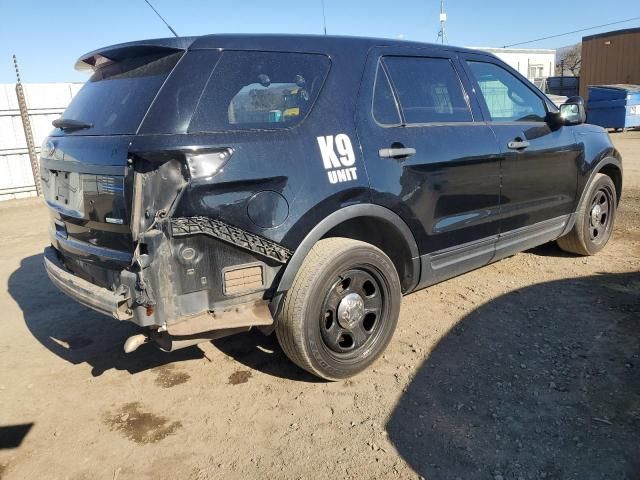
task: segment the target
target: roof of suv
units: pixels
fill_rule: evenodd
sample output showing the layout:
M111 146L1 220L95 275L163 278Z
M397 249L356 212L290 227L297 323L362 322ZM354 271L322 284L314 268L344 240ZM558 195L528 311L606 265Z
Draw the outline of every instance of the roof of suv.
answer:
M214 48L256 50L284 50L288 51L324 53L330 54L347 50L349 53L360 54L376 46L402 46L420 48L440 49L459 52L482 53L475 50L445 45L390 39L349 36L286 34L213 34L204 36L182 37L173 37L135 41L106 47L92 51L82 56L76 65L77 68L86 68L87 64L92 65L90 59L99 54L107 56L113 60L130 53L134 50L175 49L210 49Z
M424 47L453 50L467 50L451 46L401 40L368 37L348 36L320 35L286 34L213 34L196 37L190 48L238 48L249 49L258 48L291 49L293 45L296 50L303 51L329 51L337 47L342 49L346 47L357 49L368 49L375 46L395 46Z

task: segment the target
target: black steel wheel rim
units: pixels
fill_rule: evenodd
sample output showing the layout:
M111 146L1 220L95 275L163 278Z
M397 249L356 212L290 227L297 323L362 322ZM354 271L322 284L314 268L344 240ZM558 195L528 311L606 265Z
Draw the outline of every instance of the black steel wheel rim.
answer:
M320 330L324 346L332 354L343 359L347 359L359 357L371 348L384 330L384 323L387 311L388 287L379 272L363 267L355 267L339 274L324 297L320 318ZM358 298L362 300L360 306Z
M612 216L614 207L613 192L607 187L602 187L593 194L588 214L589 214L588 228L590 241L595 244L600 244L606 241L612 224Z

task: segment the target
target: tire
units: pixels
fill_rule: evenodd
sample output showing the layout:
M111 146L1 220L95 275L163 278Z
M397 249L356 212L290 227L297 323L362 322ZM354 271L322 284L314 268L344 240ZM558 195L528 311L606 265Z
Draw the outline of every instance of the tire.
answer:
M562 250L584 256L594 255L604 248L611 236L615 220L617 205L617 196L615 186L611 178L605 174L597 173L588 187L579 205L575 224L571 231L566 235L558 239L557 243ZM599 210L594 210L597 204Z
M336 380L350 377L366 369L382 354L392 337L397 324L402 294L399 278L393 263L380 249L360 241L343 238L328 238L319 241L312 249L301 266L290 289L285 295L282 306L276 320L276 335L281 346L288 358L300 367L317 376L327 380Z

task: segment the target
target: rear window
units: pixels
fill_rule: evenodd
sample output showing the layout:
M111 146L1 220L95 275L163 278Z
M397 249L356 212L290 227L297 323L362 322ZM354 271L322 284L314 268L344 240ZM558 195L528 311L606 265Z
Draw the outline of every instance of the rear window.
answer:
M280 129L289 128L302 122L309 113L320 91L329 70L330 62L326 55L270 52L228 51L222 54L204 91L189 128L189 132L199 132L252 129Z
M184 52L177 52L169 55L159 54L137 57L106 64L95 71L87 82L74 98L64 113L62 117L92 124L92 128L75 131L79 135L99 135L132 134L136 132L141 121L161 86Z

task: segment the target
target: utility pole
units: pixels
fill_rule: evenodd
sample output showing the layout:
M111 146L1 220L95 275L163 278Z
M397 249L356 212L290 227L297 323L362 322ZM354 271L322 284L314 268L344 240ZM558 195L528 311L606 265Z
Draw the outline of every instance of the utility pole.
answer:
M19 72L16 55L14 53L13 58L14 66L16 73L17 82L15 87L26 143L36 190L38 196L42 196L42 189L39 170L39 163L34 140L24 91Z
M447 19L447 15L444 10L444 0L441 0L440 5L440 14L439 18L440 24L440 30L439 30L436 42L437 43L439 42L443 44L447 43L446 30L445 26Z

